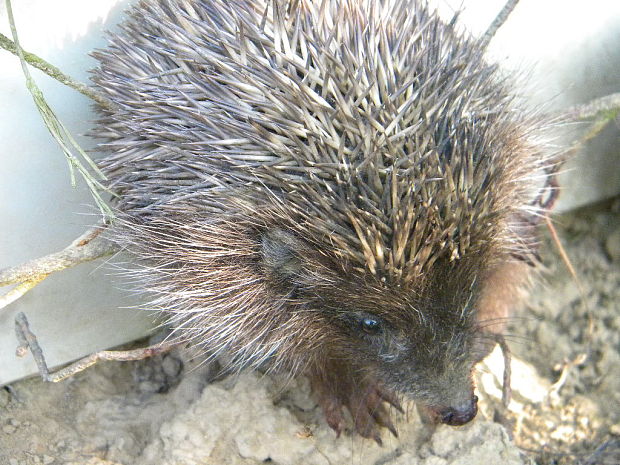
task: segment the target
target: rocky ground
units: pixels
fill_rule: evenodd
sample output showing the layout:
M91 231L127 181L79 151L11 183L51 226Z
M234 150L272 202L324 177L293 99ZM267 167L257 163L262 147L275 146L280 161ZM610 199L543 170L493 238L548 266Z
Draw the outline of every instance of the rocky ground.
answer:
M325 424L304 380L288 382L256 373L217 378L215 366L198 364L177 352L139 362L103 362L59 384L45 384L34 378L0 389L0 465L54 464L97 465L300 464L387 464L391 465L544 464L612 465L620 463L620 219L620 199L556 218L556 227L577 274L576 280L568 271L550 238L546 240L543 283L535 288L525 307L512 322L508 337L513 359L513 402L503 415L499 404L502 357L498 350L481 366L479 378L481 413L473 423L460 428L425 426L411 405L398 419L399 439L383 434L384 446L346 434L338 440ZM504 417L502 424L492 421Z

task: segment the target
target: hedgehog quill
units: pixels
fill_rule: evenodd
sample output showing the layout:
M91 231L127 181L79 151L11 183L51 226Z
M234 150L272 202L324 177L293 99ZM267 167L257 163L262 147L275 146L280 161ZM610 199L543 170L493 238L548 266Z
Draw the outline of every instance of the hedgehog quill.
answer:
M546 186L544 169L552 162L539 147L534 117L517 103L511 78L484 60L481 42L460 33L420 1L330 0L160 0L139 2L107 48L94 54L100 63L92 80L115 107L104 110L95 131L106 154L100 164L118 198L119 219L112 228L113 239L136 258L135 279L150 298L149 307L161 310L177 336L215 354L226 352L234 369L251 366L307 376L328 423L339 435L346 425L344 411L348 408L358 434L378 440L381 426L395 432L386 407L405 397L423 406L441 422L461 426L475 417L478 408L471 374L475 366L489 351L528 276L536 245L535 228Z

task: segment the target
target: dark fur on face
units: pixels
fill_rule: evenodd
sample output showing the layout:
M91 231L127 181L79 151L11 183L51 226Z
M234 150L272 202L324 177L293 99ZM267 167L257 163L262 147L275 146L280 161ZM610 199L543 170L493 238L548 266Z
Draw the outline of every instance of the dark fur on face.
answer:
M489 342L477 325L477 307L484 270L483 255L450 263L437 262L433 272L420 277L417 285L403 284L393 279L379 279L368 273L349 271L342 264L328 263L324 257L315 262L304 253L317 254L311 247L304 247L299 239L281 230L266 231L263 237L263 254L268 278L294 302L290 311L309 311L315 314L314 326L323 333L324 344L315 350L325 352L321 358L339 359L363 376L379 379L386 387L437 409L468 402L473 396L471 375L473 367L488 352Z

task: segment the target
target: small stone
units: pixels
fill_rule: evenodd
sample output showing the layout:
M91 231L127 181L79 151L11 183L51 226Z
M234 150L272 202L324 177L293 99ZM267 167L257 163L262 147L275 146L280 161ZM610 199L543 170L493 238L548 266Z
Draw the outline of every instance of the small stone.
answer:
M10 396L9 392L5 389L0 389L0 408L4 408L5 407L9 404L10 400Z
M613 261L620 261L620 228L618 228L609 235L606 240L605 245L606 252Z
M180 360L172 356L166 356L162 362L162 368L165 374L170 378L176 378L180 373L182 369L182 364Z
M423 465L447 465L448 463L449 462L445 459L440 457L432 456L434 457L430 457L426 458L423 462ZM402 462L405 463L412 463L410 462Z
M140 392L147 393L154 393L158 392L160 388L160 384L150 381L143 381L139 383L138 388Z
M43 458L43 463L44 465L48 465L54 462L55 459L53 457L46 455L44 455Z
M2 432L6 434L13 434L16 430L16 428L14 426L10 425L6 425L2 428Z
M12 458L10 459L9 460L9 464L12 465L20 465L17 459L13 458Z

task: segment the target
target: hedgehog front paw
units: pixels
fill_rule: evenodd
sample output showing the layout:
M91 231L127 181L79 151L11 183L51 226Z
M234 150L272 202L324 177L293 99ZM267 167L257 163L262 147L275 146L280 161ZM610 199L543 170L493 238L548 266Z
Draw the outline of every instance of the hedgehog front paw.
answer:
M363 437L373 439L381 446L382 442L380 436L380 427L385 427L396 437L397 432L385 404L393 406L402 413L403 411L397 396L391 391L383 387L375 381L364 380L354 376L346 376L341 372L335 371L339 376L326 377L324 372L318 376L311 376L312 387L323 410L327 423L339 436L344 429L346 424L343 412L343 406L348 409L353 420L356 432Z
M382 443L377 426L386 428L396 437L398 436L397 432L384 403L390 404L402 412L402 408L395 395L390 391L382 387L375 383L364 386L359 386L357 390L353 390L346 401L346 406L349 410L353 419L356 430L362 437L374 439L380 446Z

